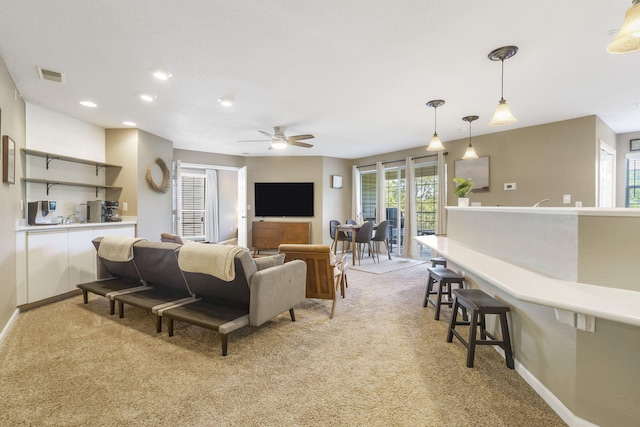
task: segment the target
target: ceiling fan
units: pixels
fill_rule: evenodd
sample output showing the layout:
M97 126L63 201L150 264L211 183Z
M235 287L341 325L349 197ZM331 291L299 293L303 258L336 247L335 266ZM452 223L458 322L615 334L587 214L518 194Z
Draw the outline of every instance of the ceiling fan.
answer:
M275 126L273 135L267 132L261 130L257 131L269 138L271 145L269 149L284 149L288 145L296 146L306 148L310 148L314 145L300 141L302 140L315 138L313 134L305 134L290 136L288 138L285 134L285 126ZM241 142L254 142L269 141L267 140L249 140L245 141L238 141Z

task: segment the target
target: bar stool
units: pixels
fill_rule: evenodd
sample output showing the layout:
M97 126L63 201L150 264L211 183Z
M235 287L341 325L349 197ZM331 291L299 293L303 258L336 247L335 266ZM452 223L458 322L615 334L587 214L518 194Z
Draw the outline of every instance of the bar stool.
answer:
M463 288L464 277L450 269L438 266L428 268L429 274L426 293L424 300L423 307L427 307L428 303L431 303L435 308L435 320L439 320L441 307L443 305L453 306L453 303L451 293L451 284L457 283L459 288ZM443 293L446 293L448 297L447 301L443 301L442 297ZM438 289L437 291L433 289L435 282L438 282ZM436 295L435 301L430 298L430 295ZM466 313L464 313L465 318L466 320Z
M446 268L447 264L447 260L443 257L433 257L435 258L431 258L430 261L432 263L432 267L436 267L439 265Z
M466 367L473 367L475 354L475 349L476 345L498 345L504 350L507 368L514 369L514 363L507 320L507 314L510 310L509 306L501 302L478 289L453 289L454 298L453 311L450 322L447 338L447 342L452 342L454 334L468 350ZM495 314L499 315L502 335L502 340L499 340L486 330L485 314ZM470 312L471 317L470 321L457 321L457 312L460 307ZM468 341L463 338L459 332L454 329L458 325L469 325L469 336ZM477 338L477 329L480 325L480 339Z

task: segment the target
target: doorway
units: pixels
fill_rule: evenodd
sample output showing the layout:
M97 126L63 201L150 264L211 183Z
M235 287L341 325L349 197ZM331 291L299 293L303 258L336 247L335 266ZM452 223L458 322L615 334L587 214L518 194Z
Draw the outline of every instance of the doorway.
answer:
M176 160L174 168L173 225L174 233L181 235L186 240L204 241L214 243L229 243L247 247L246 193L247 185L247 167L242 168L222 166L185 163ZM193 191L193 187L190 182L201 183L202 191Z
M598 193L596 198L597 202L597 207L611 208L615 207L615 184L616 162L616 151L613 147L601 140L600 139L599 153L598 176Z

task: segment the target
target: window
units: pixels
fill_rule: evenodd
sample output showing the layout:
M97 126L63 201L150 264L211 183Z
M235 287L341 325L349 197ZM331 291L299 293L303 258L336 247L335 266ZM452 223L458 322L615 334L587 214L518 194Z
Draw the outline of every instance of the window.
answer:
M185 238L200 240L205 238L205 201L206 179L204 175L181 174L181 210L179 215L180 221L180 235Z
M636 208L640 207L640 154L634 153L627 155L626 188L625 207Z
M416 191L416 203L417 231L418 235L434 234L435 230L436 214L438 198L438 178L437 163L426 165L416 165L415 169Z
M377 186L376 181L376 171L368 171L360 173L361 185L361 205L363 221L368 221L370 220L375 221L376 213L376 190Z

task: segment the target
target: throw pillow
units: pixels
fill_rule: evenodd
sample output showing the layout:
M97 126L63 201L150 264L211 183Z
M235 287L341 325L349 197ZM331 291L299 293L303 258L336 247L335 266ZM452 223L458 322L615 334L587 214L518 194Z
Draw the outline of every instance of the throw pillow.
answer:
M284 264L285 254L283 253L281 254L263 257L255 258L255 263L258 271L268 268Z

